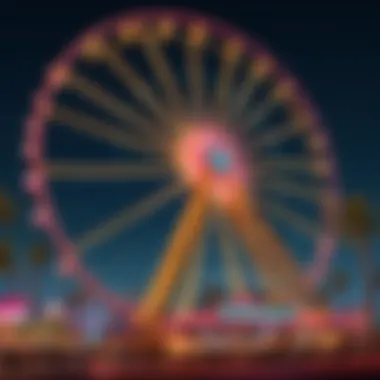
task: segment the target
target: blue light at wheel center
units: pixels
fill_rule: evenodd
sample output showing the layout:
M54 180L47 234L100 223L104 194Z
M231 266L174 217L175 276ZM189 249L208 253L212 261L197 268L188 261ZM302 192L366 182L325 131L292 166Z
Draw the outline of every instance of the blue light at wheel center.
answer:
M229 171L231 168L232 164L231 159L228 153L223 150L216 148L214 148L209 151L208 157L208 161L214 171L221 173L225 173Z

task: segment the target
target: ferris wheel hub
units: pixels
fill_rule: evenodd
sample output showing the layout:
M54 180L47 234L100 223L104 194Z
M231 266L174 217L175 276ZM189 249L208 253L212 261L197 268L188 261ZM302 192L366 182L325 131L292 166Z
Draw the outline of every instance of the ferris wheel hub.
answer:
M174 165L180 179L189 187L193 189L208 186L210 201L215 202L220 206L224 206L233 200L236 194L248 186L248 182L249 172L247 162L242 153L241 147L235 136L220 124L208 121L202 121L198 122L190 123L183 128L181 133L175 140L173 157Z

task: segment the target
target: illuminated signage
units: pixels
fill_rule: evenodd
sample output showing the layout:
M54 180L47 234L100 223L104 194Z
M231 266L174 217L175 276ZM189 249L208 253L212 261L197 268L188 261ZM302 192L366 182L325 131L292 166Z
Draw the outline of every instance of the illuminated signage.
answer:
M292 321L295 317L295 311L293 308L285 306L256 305L248 304L229 304L222 306L219 310L219 316L222 321L227 322L236 322L258 324L278 324Z

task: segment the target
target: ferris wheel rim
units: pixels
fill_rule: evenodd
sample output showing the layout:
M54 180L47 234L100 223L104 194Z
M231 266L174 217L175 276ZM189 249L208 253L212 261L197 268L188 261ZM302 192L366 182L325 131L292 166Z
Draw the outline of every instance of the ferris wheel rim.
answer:
M165 17L174 18L178 24L183 25L193 21L203 22L212 29L212 34L224 39L234 36L242 39L246 45L245 50L250 56L263 55L274 58L277 63L276 72L278 77L292 78L296 83L297 93L297 106L305 108L314 118L312 129L327 137L328 147L325 152L332 169L332 174L329 178L329 190L334 200L333 208L323 205L323 212L322 223L324 230L323 234L316 238L315 258L306 277L310 277L312 286L319 282L326 270L330 257L335 246L338 233L335 217L339 212L339 206L340 182L337 161L332 146L329 134L321 120L319 113L304 88L296 78L279 63L275 54L255 38L243 32L229 23L203 13L183 8L152 8L141 8L117 14L97 23L81 32L52 62L49 67L55 67L58 63L71 68L78 56L80 46L86 36L95 32L104 35L109 35L115 28L115 23L139 20L146 22L150 19L159 20ZM43 115L38 115L36 104L42 101L48 101L55 97L55 89L49 84L46 74L33 99L32 110L25 123L24 148L23 155L26 160L27 172L34 166L45 162L45 134L46 125ZM51 218L49 225L41 226L52 238L55 245L63 256L62 247L67 247L71 245L71 241L63 228L59 211L54 202L48 179L44 177L39 194L32 194L37 209L45 207ZM84 268L80 268L80 276L98 294L102 293L102 298L112 299L117 308L122 301L124 310L130 310L129 304L112 293L105 290L101 283L88 274Z

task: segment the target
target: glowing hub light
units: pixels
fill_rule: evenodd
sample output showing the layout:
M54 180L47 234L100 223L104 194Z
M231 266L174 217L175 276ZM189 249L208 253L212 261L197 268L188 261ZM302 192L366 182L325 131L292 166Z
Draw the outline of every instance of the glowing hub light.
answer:
M248 185L248 170L245 158L239 145L234 136L227 132L218 125L208 122L203 122L184 126L181 134L174 143L174 149L173 160L178 173L182 180L190 187L197 188L207 186L208 188L211 200L223 205L233 201L234 198L241 189Z
M209 162L212 168L215 172L222 173L228 173L232 166L231 160L229 156L228 152L221 150L216 147L217 148L211 148L208 155Z

